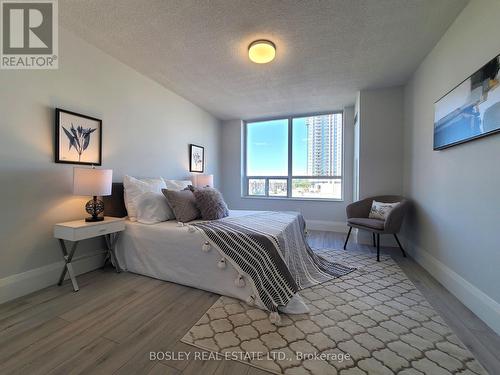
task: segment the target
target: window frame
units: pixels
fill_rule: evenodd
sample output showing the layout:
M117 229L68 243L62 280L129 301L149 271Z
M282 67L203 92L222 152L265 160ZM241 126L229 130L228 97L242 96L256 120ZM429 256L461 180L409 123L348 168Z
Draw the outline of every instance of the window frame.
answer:
M343 110L331 111L291 115L243 120L243 125L242 164L242 177L241 181L242 185L241 194L242 198L253 199L265 199L278 200L333 201L340 202L344 201L345 179L344 181L345 169L345 114ZM333 114L342 114L342 129L341 176L293 176L293 119L298 118L328 115ZM274 121L277 120L287 120L288 126L288 176L261 176L247 175L247 152L248 124L258 122ZM339 180L341 183L341 198L326 198L292 197L292 179L312 179ZM269 196L269 180L287 180L287 196ZM249 195L249 179L265 179L265 195Z

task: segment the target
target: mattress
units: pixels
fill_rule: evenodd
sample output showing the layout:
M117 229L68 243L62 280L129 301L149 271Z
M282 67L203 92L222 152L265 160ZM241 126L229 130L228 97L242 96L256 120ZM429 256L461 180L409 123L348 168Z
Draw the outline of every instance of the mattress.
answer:
M235 281L239 275L235 268L228 261L226 268L220 269L217 265L222 257L215 248L207 252L202 251L202 245L206 240L201 232L194 230L189 230L189 226L180 226L176 221L168 221L151 225L143 224L127 220L125 230L119 238L116 248L116 254L121 267L127 271L204 290L246 301L249 296L253 294L249 283L243 287L236 286ZM288 313L306 313L308 309L299 294L296 294L286 307L280 308L281 311ZM253 214L257 211L230 210L231 217ZM256 301L257 305L263 308L261 301Z

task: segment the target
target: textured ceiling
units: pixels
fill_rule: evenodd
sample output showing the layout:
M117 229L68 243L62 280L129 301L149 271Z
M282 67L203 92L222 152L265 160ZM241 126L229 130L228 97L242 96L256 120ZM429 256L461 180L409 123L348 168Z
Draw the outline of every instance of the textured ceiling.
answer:
M295 113L303 113L336 109L353 103L357 90L402 85L438 40L465 5L467 0L213 0L60 0L60 23L66 28L147 76L202 107L220 119L244 119ZM248 60L247 47L250 42L260 38L271 39L277 45L277 57L272 63L264 65L253 64Z

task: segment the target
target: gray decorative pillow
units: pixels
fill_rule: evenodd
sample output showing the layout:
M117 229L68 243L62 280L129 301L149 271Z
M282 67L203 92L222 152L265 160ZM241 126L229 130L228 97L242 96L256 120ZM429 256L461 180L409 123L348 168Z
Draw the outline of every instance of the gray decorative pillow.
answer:
M196 205L196 199L192 191L188 189L182 190L181 191L166 189L162 189L162 192L165 196L169 205L172 209L174 213L176 220L183 223L191 221L200 218L200 212Z
M201 213L201 218L204 220L215 220L223 218L229 215L229 211L227 206L221 194L217 189L209 187L201 188L196 188L190 187L196 199L196 205Z

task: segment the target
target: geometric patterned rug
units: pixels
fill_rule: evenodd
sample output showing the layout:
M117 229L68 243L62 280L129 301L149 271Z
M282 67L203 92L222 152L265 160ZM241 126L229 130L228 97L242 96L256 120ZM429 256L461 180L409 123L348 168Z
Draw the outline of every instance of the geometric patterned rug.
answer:
M281 314L282 321L279 327L269 322L268 313L235 299L222 296L189 331L182 339L183 342L214 353L218 359L234 359L276 374L311 374L315 375L352 374L427 374L431 375L462 374L488 374L425 299L390 256L381 256L381 262L377 262L374 256L343 251L326 250L318 253L330 259L359 269L343 277L299 291L310 310L310 314L292 315Z

